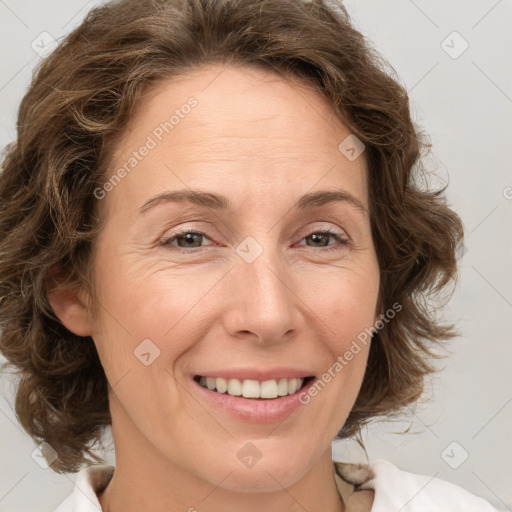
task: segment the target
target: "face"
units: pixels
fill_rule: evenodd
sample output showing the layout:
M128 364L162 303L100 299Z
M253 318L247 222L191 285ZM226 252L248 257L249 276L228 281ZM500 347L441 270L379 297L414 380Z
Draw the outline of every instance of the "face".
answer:
M117 150L108 180L123 166L130 170L97 193L106 225L97 241L93 276L98 290L99 316L88 324L111 388L110 402L118 462L124 448L161 464L179 467L215 485L230 473L223 486L230 489L269 488L294 484L330 450L332 440L343 425L355 401L363 379L369 343L305 404L298 399L321 377L350 346L360 333L375 323L380 273L371 234L368 210L367 172L364 154L352 161L337 148L351 132L335 117L329 104L317 93L279 75L256 69L209 66L174 80L160 82L146 92ZM164 124L176 110L172 128ZM297 392L295 379L306 388ZM314 200L311 195L332 192ZM152 199L167 192L167 198Z

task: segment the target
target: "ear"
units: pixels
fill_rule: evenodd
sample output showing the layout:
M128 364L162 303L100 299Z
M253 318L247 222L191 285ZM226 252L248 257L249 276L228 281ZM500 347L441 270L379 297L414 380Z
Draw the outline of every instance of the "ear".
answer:
M47 298L53 310L64 326L70 331L79 336L90 336L92 331L90 318L91 314L87 307L84 291L75 285L63 284L65 280L59 269L54 269L45 282Z

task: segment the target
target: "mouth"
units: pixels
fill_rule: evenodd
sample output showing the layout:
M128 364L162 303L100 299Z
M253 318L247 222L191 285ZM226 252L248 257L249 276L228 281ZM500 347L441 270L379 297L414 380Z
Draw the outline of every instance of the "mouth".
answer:
M306 387L314 378L314 376L310 376L302 378L280 378L261 381L253 379L244 379L217 377L208 377L199 375L195 375L192 379L202 387L216 393L221 394L255 400L271 400L296 394Z

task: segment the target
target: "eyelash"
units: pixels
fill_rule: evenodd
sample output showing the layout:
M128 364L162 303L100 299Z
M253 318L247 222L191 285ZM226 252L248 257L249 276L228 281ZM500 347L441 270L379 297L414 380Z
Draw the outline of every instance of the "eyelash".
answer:
M352 245L349 239L345 238L339 233L328 230L321 231L320 229L316 231L313 231L301 239L302 240L314 234L321 234L329 235L335 239L342 248ZM171 242L187 234L191 234L203 236L208 239L208 237L204 232L188 229L177 233L170 237L163 240L160 245L167 247L171 245ZM202 247L186 249L174 246L171 250L181 253L193 253L202 252ZM334 245L323 248L318 248L323 252L328 252L341 249L336 243Z

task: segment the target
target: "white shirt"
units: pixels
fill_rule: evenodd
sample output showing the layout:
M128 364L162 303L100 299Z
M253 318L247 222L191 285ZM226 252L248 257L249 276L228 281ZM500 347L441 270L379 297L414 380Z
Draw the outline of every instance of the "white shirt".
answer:
M367 465L358 465L334 462L336 483L341 493L342 484L346 492L346 482L350 482L351 492L356 492L360 489L373 489L375 494L371 512L498 512L486 500L453 483L434 477L403 471L387 460L377 459ZM73 492L59 505L55 512L102 512L96 492L104 489L113 475L114 466L97 464L86 467L78 472Z

